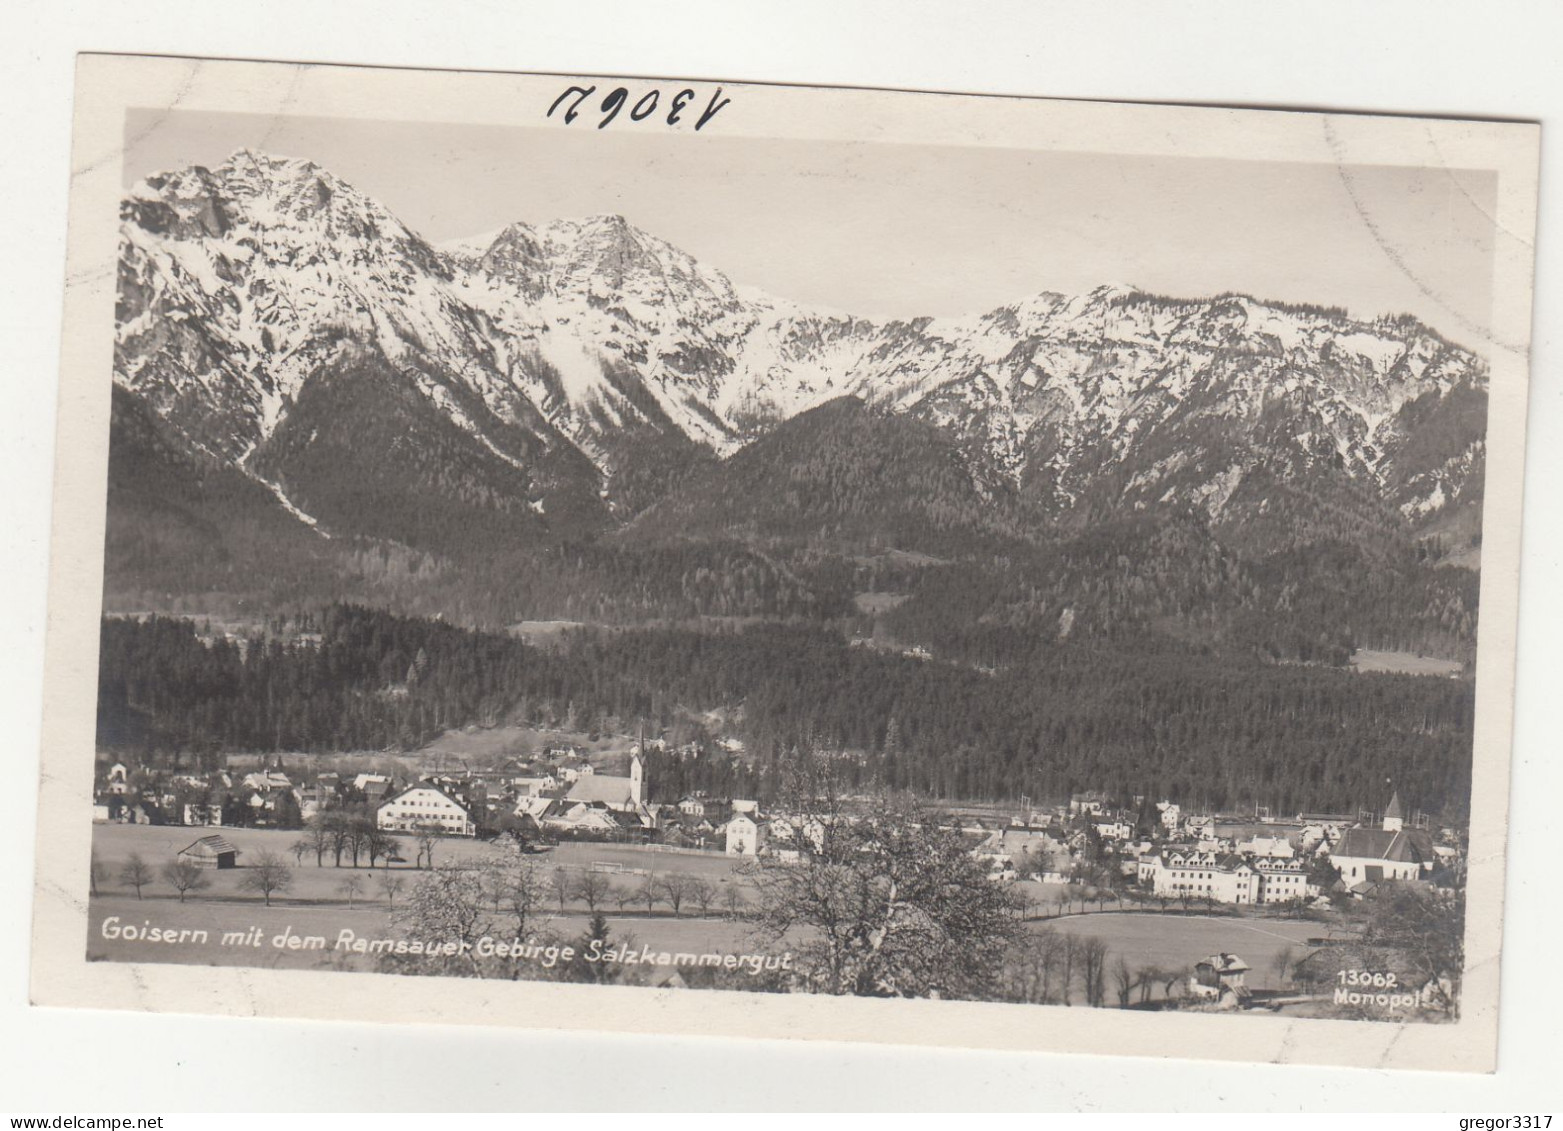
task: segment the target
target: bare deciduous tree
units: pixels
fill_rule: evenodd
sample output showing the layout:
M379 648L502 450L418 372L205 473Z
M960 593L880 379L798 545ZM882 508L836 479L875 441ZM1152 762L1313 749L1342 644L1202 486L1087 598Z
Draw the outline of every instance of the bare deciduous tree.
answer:
M665 900L671 908L675 918L679 917L682 903L691 895L692 878L686 874L677 872L670 872L660 880L660 890Z
M334 866L341 867L342 857L348 846L348 842L351 835L351 816L343 810L333 810L323 815L321 825L325 839L334 857Z
M360 856L368 850L371 841L378 841L378 831L373 817L363 813L354 813L346 818L344 840L354 868L359 867ZM369 865L373 867L373 856Z
M648 871L642 878L636 890L638 901L643 902L646 907L648 916L653 913L655 904L661 900L661 883L654 873Z
M586 906L589 913L595 915L599 906L608 900L609 882L604 875L588 868L574 885L575 893Z
M1451 1014L1457 1012L1460 983L1464 966L1463 929L1465 914L1463 888L1448 895L1415 883L1388 883L1367 902L1368 916L1363 935L1365 945L1399 951L1398 960L1406 975L1419 986L1429 988L1429 1002Z
M1080 941L1072 934L1064 934L1059 957L1061 979L1060 984L1061 1003L1066 1006L1072 1006L1072 994L1075 972L1080 960Z
M1081 940L1080 949L1080 963L1083 987L1088 1005L1099 1008L1105 1001L1106 983L1106 960L1107 948L1105 942L1099 938L1092 936Z
M132 853L124 862L119 873L120 882L135 889L138 901L142 898L142 888L153 881L153 870L138 853Z
M1119 1008L1124 1009L1128 1008L1134 988L1139 983L1125 956L1118 954L1112 966L1112 972Z
M271 852L263 852L256 859L254 863L244 870L245 874L239 882L239 889L261 893L267 907L272 895L287 890L292 885L292 873L280 856Z
M1288 946L1275 954L1271 962L1271 971L1275 978L1277 988L1286 986L1296 961L1296 956L1292 947Z
M425 823L418 825L416 829L416 842L418 847L417 864L419 868L434 869L434 856L442 830L437 824Z
M507 869L497 860L487 860L474 868L486 900L490 901L496 914L500 912L509 887L509 875Z
M1032 1004L1050 1004L1054 1002L1065 939L1054 929L1049 927L1020 933L1010 950L1006 961L1007 993L1011 1000Z
M303 855L313 853L317 867L323 866L323 858L331 845L332 835L327 823L328 814L318 813L306 823L303 834L294 846L296 852L302 845L303 851L300 855L300 864Z
M162 868L162 878L178 891L180 901L184 902L187 893L204 890L212 886L206 870L192 860L176 857Z
M736 920L743 918L748 909L748 901L740 884L735 878L724 883L721 896L722 903L730 918Z
M365 881L359 876L348 876L338 886L338 890L347 897L349 909L353 906L354 900L363 892Z
M399 842L397 838L382 830L371 820L369 827L365 830L363 840L363 850L368 855L369 866L373 868L377 860L385 860L385 866L389 867L391 856L396 855Z
M717 895L716 886L703 877L691 877L688 896L699 908L702 916L707 915Z
M396 896L404 889L405 881L401 876L386 872L379 877L378 885L386 900L388 906L394 906Z

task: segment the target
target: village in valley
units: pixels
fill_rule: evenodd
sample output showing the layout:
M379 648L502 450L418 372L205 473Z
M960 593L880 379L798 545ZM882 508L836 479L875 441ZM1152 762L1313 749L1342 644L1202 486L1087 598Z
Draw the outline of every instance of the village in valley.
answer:
M344 119L297 138L298 152L202 124L184 147L129 145L120 217L97 678L87 959L634 986L1442 1023L1458 1018L1463 974L1491 363L1443 308L1341 271L1364 234L1347 208L1302 247L1286 214L1260 210L1250 227L1282 233L1205 274L1189 264L1231 235L1228 215L1287 187L1266 163L1173 175L1163 157L1067 158L1082 209L1032 213L1047 159L1030 152L986 194L935 191L899 166L824 185L875 187L860 257L799 237L804 279L759 278L754 223L787 231L819 178L766 177L751 219L577 212L579 183L516 205L507 147L473 149L454 198L450 138L412 139L365 168L361 123ZM944 268L885 272L884 259L950 228L953 207L1006 237L951 241ZM1062 276L1048 264L1103 194L1122 194L1132 226L1107 223ZM1410 180L1389 194L1432 242L1450 219ZM520 149L527 170L574 161L541 132ZM431 202L494 194L468 231ZM1169 200L1211 218L1161 240ZM178 113L141 133L184 136Z
M790 800L667 794L647 769L660 758L702 756L699 742L676 750L660 736L537 736L509 754L472 726L449 742L404 755L231 755L213 772L182 772L100 755L95 793L91 956L184 962L303 963L415 972L383 962L367 967L331 940L428 933L444 927L411 919L423 884L470 892L472 930L487 901L518 940L644 949L653 968L620 979L658 986L792 990L821 988L791 966L790 950L809 948L809 918L767 905L796 875L830 857L832 837L872 824L872 797L844 795L818 806L805 793ZM1298 1015L1437 1020L1456 1010L1463 908L1463 834L1408 809L1390 784L1354 814L1203 813L1166 798L1083 792L1048 803L918 804L909 822L958 847L960 863L1017 926L994 956L988 995L1005 1000L1147 1009L1270 1009ZM254 938L280 924L288 935L325 941L306 953L229 954L196 945L259 912ZM722 980L721 957L755 949L781 953L761 981Z

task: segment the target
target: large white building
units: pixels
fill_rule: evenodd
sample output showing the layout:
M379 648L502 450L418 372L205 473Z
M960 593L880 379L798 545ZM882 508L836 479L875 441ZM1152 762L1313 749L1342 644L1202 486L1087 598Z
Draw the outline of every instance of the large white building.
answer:
M380 829L388 831L416 832L432 828L449 835L473 836L476 832L469 808L437 786L425 783L412 786L386 800L377 810L377 824Z
M1156 895L1173 898L1208 898L1217 902L1237 904L1281 903L1307 895L1307 876L1302 866L1293 861L1273 859L1250 860L1235 854L1201 850L1196 847L1170 847L1141 858L1138 868L1139 881L1149 884Z
M1253 866L1258 877L1257 903L1284 903L1304 898L1318 891L1310 892L1306 872L1301 865L1291 860L1271 859L1259 859L1254 862Z

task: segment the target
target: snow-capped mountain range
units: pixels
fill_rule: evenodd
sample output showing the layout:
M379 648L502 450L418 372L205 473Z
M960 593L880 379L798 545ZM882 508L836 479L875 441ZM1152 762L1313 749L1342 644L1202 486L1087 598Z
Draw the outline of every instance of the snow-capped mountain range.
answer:
M507 226L491 235L433 246L375 201L313 163L240 150L215 169L196 167L144 179L123 200L114 380L189 448L262 482L294 516L325 534L351 524L350 507L325 499L308 470L326 458L351 460L354 438L396 446L396 429L351 428L342 414L394 411L438 438L466 500L483 497L547 523L566 512L608 525L625 522L648 501L623 489L624 472L654 446L667 466L729 456L787 419L845 395L940 428L949 437L983 496L1018 495L1043 513L1065 514L1087 502L1142 510L1172 504L1235 520L1238 504L1262 510L1273 485L1326 482L1373 499L1410 528L1480 499L1487 365L1410 317L1355 321L1339 310L1263 302L1239 294L1187 301L1109 285L1075 297L1045 292L968 318L883 321L823 312L746 287L617 216Z

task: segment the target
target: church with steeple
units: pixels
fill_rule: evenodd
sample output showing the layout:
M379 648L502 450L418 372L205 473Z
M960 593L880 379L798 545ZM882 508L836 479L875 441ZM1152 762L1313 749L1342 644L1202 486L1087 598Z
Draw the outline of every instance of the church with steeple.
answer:
M1347 830L1330 854L1331 863L1340 870L1342 882L1354 890L1385 881L1421 879L1432 869L1435 859L1431 839L1425 831L1405 828L1405 810L1396 790L1392 795L1382 817L1380 827L1360 826Z
M1404 814L1397 791L1392 794L1390 801L1383 814L1382 831L1399 832L1404 828Z
M645 769L640 745L632 746L628 777L595 773L581 775L571 786L564 799L567 803L583 803L589 805L599 805L616 812L635 815L641 818L643 824L654 824L646 799Z

